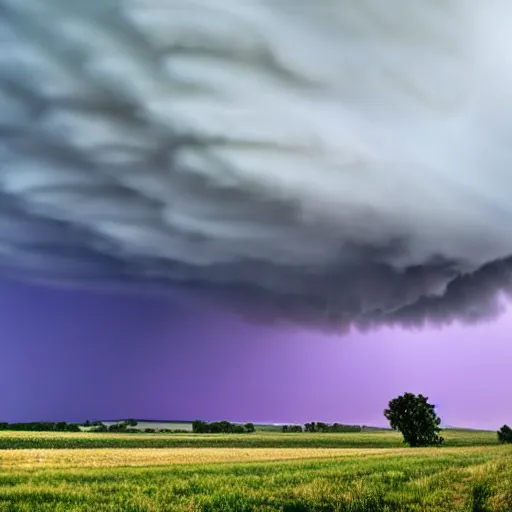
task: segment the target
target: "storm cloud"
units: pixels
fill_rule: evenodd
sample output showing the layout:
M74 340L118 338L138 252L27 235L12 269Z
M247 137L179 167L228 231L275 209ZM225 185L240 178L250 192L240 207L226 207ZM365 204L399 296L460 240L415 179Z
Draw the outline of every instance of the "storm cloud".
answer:
M415 325L489 319L501 311L503 297L512 293L512 37L509 30L512 8L505 0L476 1L336 0L322 2L207 0L0 0L0 273L13 278L95 286L177 288L218 301L265 321L283 320L336 329L365 328L387 324Z

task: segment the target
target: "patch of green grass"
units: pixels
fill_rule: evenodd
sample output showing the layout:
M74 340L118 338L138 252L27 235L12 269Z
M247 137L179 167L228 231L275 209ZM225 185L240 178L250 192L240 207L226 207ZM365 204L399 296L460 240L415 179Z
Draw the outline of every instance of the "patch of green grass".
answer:
M402 438L397 432L383 430L357 433L329 433L313 434L309 433L287 434L268 432L259 432L252 434L135 434L89 433L18 432L0 431L0 449L37 449L132 448L214 447L237 448L382 448L403 447ZM487 431L445 430L442 435L446 438L446 446L461 446L494 445L498 443L496 433Z
M512 446L497 446L484 448L459 448L452 450L411 450L411 455L405 457L388 453L370 457L353 456L337 459L247 463L231 463L140 468L106 468L57 470L0 470L0 512L50 511L141 512L265 512L276 511L299 512L484 512L506 512L512 510Z

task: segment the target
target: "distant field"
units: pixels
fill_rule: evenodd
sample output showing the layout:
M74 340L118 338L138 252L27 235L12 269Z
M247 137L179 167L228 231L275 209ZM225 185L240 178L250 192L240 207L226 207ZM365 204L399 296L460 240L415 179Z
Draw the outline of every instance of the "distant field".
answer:
M391 431L377 431L353 433L337 433L313 434L309 433L289 434L266 432L259 432L251 434L130 434L96 433L20 432L0 431L0 449L23 449L124 448L180 448L184 447L221 448L371 448L390 448L403 446L402 439L398 433ZM446 446L497 445L496 433L485 431L446 430L442 432L446 440Z

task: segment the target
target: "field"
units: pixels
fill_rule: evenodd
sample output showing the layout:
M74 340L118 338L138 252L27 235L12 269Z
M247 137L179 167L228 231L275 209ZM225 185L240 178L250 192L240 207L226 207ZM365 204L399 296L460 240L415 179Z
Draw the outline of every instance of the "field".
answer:
M445 431L446 446L439 448L415 449L404 448L398 435L388 431L351 434L290 434L264 433L232 435L154 434L67 434L4 432L0 433L0 511L52 511L173 512L198 511L213 512L288 511L389 512L393 511L472 512L512 512L512 446L497 445L495 432Z
M252 434L237 434L233 435L217 434L142 434L88 433L17 432L0 431L0 449L14 449L117 448L182 448L186 447L219 448L391 448L403 446L401 436L395 432L386 430L372 432L352 433L338 433L312 434L308 433L286 434L271 432L259 432ZM447 430L443 432L447 446L468 446L497 445L496 432L455 430Z

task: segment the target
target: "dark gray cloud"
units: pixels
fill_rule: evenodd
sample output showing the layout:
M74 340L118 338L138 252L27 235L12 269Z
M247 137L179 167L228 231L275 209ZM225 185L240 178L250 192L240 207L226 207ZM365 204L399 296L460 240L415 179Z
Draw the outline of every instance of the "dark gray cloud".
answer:
M512 8L503 0L485 2L450 0L442 3L368 0L310 3L224 0L222 6L201 0L92 0L0 1L0 273L17 278L89 286L104 285L182 289L223 303L266 321L297 321L323 328L373 327L388 323L419 326L427 322L478 321L498 314L511 289L512 156L509 149L512 118L512 41L507 24Z

